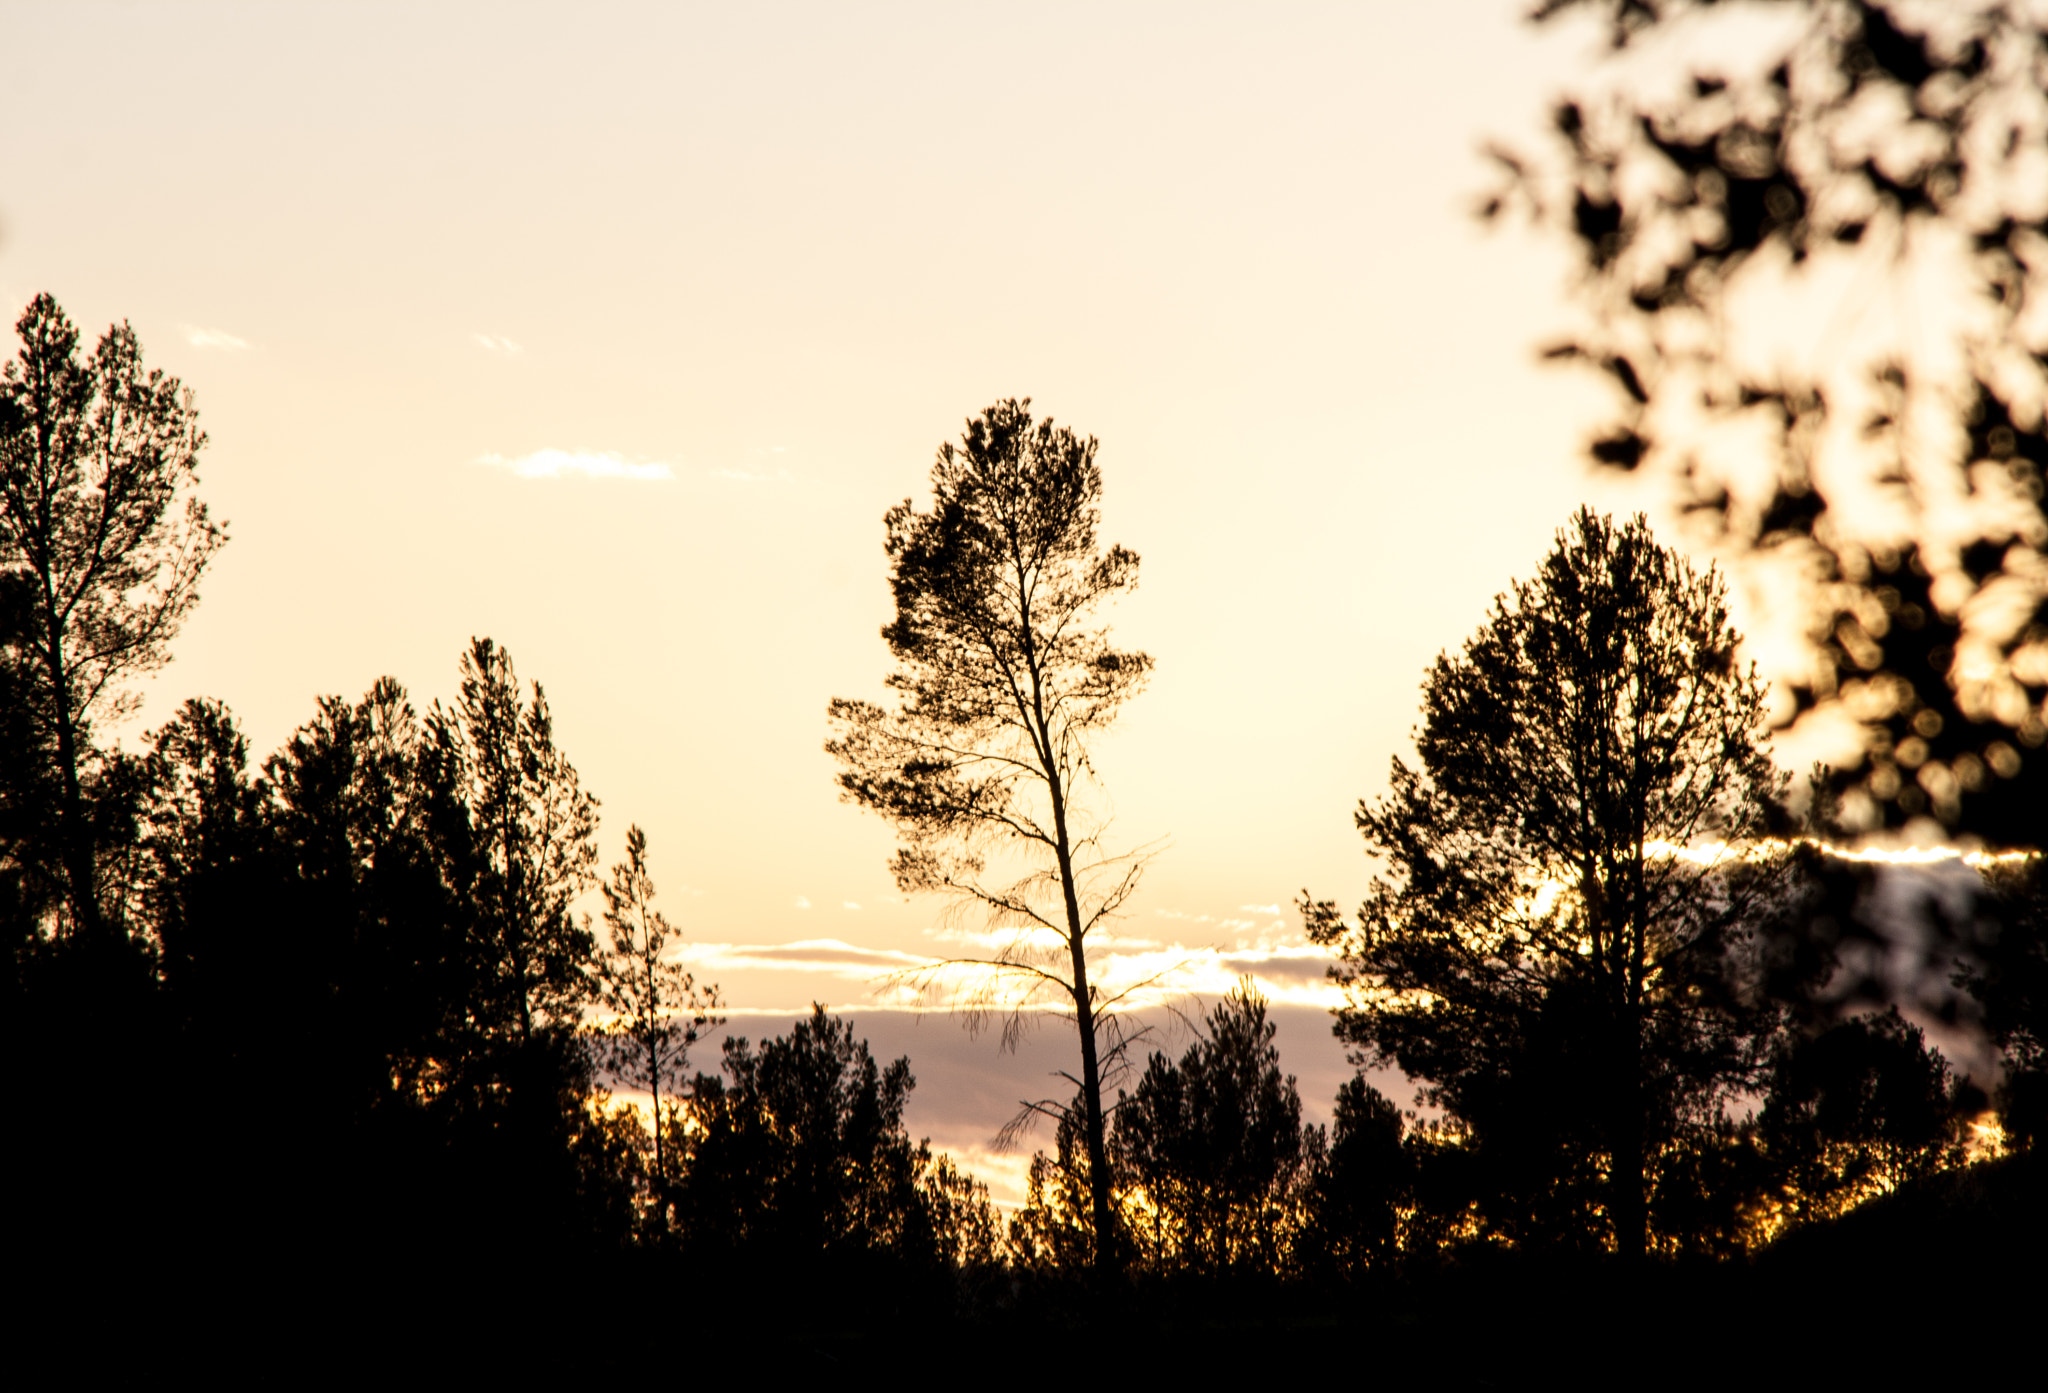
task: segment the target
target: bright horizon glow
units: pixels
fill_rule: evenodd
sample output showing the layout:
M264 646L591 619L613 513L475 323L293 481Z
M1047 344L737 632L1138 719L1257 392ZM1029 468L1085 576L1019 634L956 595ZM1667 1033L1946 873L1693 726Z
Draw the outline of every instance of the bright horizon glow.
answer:
M1658 839L1645 843L1645 850L1654 857L1674 858L1709 867L1734 858L1758 860L1801 846L1813 847L1832 859L1861 863L1924 866L1956 860L1975 869L2021 863L2041 857L2042 851L2022 849L1996 853L1950 846L1912 847L1844 847L1816 838L1766 839L1740 846L1724 842L1681 845Z

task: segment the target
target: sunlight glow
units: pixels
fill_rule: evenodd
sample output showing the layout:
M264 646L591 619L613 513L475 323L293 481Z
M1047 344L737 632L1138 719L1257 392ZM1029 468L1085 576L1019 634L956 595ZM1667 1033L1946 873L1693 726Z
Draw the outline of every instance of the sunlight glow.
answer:
M1830 858L1852 862L1903 865L1929 865L1958 860L1975 869L2026 862L2042 855L2038 850L2020 850L1995 853L1954 847L1846 848L1812 838L1762 840L1739 847L1728 843L1704 843L1685 846L1663 841L1646 842L1645 849L1651 857L1680 859L1695 865L1714 866L1735 858L1756 861L1782 854L1799 846L1812 846Z

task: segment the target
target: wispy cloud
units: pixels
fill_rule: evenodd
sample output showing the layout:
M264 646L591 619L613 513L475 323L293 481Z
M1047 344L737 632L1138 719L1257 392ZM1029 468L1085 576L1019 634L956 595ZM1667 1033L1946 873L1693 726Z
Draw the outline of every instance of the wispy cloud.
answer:
M506 337L481 333L473 333L472 338L475 343L489 352L502 356L515 356L523 351L522 345Z
M252 346L244 339L217 329L210 329L187 324L182 326L188 344L198 349L214 349L230 351L248 350Z
M1267 915L1277 915L1281 913L1280 906L1275 903L1262 905L1258 904L1243 904L1237 907L1242 911Z
M490 453L478 457L477 463L506 469L521 478L549 478L578 477L645 481L668 480L675 478L671 466L661 461L634 462L612 452L571 451L549 448L516 457Z
M861 904L848 900L842 901L842 908L846 910L857 911L862 908Z
M825 974L865 983L882 974L925 965L930 960L919 955L859 947L834 939L818 939L779 944L694 943L686 945L677 956L701 975L748 970L790 971Z
M799 895L794 899L794 907L801 910L806 910L812 907L811 901L809 901L807 897Z
M1335 959L1326 949L1301 942L1228 948L1178 944L1118 944L1115 948L1091 956L1091 978L1113 994L1128 992L1124 1007L1141 1008L1184 1000L1190 995L1221 996L1247 977L1271 1002L1327 1008L1342 1004L1344 995L1326 976ZM954 987L966 992L986 980L983 968L947 965L944 958L894 950L861 947L835 939L813 939L780 944L695 943L684 946L677 956L702 978L749 970L816 974L860 983L875 1001L909 1007L946 999ZM931 972L936 998L921 990L923 972ZM919 982L904 974L919 973Z

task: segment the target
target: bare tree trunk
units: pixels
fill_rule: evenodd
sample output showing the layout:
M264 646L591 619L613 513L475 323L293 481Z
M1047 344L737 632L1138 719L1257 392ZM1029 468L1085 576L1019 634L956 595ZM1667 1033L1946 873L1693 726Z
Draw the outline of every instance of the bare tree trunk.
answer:
M1076 1019L1080 1035L1086 1137L1089 1159L1092 1222L1095 1231L1094 1260L1098 1272L1112 1272L1117 1264L1117 1248L1113 1217L1112 1190L1101 1101L1101 1084L1094 1020L1087 986L1085 956L1077 933L1070 939L1075 978Z
M1064 792L1056 770L1048 768L1048 782L1055 824L1058 863L1068 926L1067 936L1073 975L1073 995L1082 1056L1082 1083L1086 1142L1089 1156L1091 1212L1095 1234L1094 1260L1097 1273L1113 1272L1118 1263L1112 1192L1101 1093L1101 1074L1078 895L1068 835Z
M106 926L98 897L95 838L86 811L79 770L80 757L76 726L71 709L69 687L59 639L55 631L54 598L49 598L51 632L44 658L51 685L50 701L56 729L61 780L63 856L72 911L78 931L86 941L98 944L107 937Z
M1617 1052L1613 1097L1610 1175L1610 1207L1617 1255L1628 1265L1638 1264L1648 1255L1644 1104L1639 1013L1625 1000L1615 1025Z

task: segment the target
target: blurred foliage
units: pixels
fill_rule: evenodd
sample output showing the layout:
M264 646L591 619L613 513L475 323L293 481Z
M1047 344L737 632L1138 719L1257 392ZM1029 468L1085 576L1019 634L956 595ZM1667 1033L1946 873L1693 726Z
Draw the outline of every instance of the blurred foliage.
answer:
M2048 352L2048 23L2039 8L1988 0L1788 0L1748 7L1694 0L1545 0L1538 18L1590 13L1604 22L1617 56L1600 75L1554 106L1550 145L1535 153L1498 150L1505 183L1481 211L1492 218L1519 206L1575 250L1588 326L1550 355L1591 365L1615 385L1617 409L1591 450L1604 467L1662 472L1722 545L1771 564L1775 583L1802 587L1810 607L1811 667L1791 681L1798 713L1823 707L1861 730L1864 748L1836 774L1848 818L1859 827L1924 818L2007 845L2040 846L2048 776L2042 705L2048 678L2048 514L2043 511ZM1810 355L1748 347L1807 285L1838 284L1832 323ZM1840 333L1847 317L1925 297L1929 307L1887 332Z

